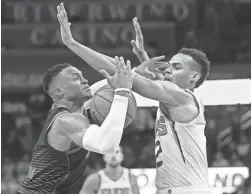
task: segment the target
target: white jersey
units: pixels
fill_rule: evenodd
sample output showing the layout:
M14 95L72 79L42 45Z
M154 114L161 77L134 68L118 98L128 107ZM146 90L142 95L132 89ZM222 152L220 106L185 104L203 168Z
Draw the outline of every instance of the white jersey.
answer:
M120 178L116 180L113 180L106 175L104 171L105 170L101 170L97 173L100 175L100 187L97 193L98 194L132 194L132 190L130 180L129 170L125 168L123 168L123 172Z
M180 123L171 121L166 114L164 114L160 107L158 107L155 134L155 145L156 167L156 186L158 190L169 188L179 187L196 186L207 187L208 183L208 167L206 151L206 138L204 134L205 127L206 123L204 115L204 107L195 95L191 91L186 91L193 95L195 100L199 108L199 114L195 119L188 123Z

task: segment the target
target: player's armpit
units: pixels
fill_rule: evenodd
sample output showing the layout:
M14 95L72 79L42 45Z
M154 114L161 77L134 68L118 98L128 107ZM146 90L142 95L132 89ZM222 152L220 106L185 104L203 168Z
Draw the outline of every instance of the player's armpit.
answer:
M149 98L157 101L162 102L169 106L174 107L176 107L188 104L192 102L193 102L193 97L188 93L175 84L171 82L167 81L153 81L142 76L138 75L136 75L133 85L133 91L147 98Z
M134 174L130 173L129 172L131 186L132 188L132 193L135 194L140 194L140 190L137 182L137 178Z
M96 194L98 192L100 185L100 178L98 173L94 173L96 174L92 174L89 176L87 178L84 182L83 186L79 194Z

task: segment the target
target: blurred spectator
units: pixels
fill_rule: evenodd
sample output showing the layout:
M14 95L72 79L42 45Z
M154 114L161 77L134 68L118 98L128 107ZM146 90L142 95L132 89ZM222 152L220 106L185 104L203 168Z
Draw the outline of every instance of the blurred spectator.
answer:
M230 162L225 158L222 152L218 151L215 155L215 158L213 163L212 164L213 167L228 167L230 166Z
M230 161L231 165L229 166L242 167L244 166L244 164L241 160L239 156L236 152L235 152L231 154Z

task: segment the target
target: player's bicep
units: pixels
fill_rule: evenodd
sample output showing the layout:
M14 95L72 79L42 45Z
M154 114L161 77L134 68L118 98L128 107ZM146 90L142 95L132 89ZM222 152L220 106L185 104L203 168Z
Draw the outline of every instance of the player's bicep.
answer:
M69 113L62 115L58 118L55 120L55 124L59 133L67 138L72 141L80 147L83 147L82 141L83 137L85 134L90 125L88 120L87 119L83 114L79 113Z
M154 81L159 85L161 92L161 97L165 103L164 99L167 98L167 104L169 101L175 106L185 105L189 103L193 100L193 99L191 95L183 89L182 89L178 86L175 84L171 82L165 81Z
M133 90L143 96L154 100L162 102L170 106L178 106L187 104L191 100L191 96L175 84L171 82L165 81L153 81L145 78L139 75L137 75L134 82L133 86Z
M137 178L134 174L130 173L129 175L130 177L130 181L132 189L132 193L135 194L140 194L140 192L139 187L137 182Z
M79 194L96 194L99 189L100 183L100 178L98 173L94 174L93 174L88 177L87 178L84 182L83 186Z

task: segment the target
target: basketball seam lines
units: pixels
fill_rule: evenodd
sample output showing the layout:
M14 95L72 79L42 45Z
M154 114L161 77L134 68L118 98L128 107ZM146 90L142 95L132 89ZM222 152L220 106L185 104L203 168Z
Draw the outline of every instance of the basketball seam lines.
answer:
M95 95L98 96L103 99L110 103L110 101L109 101L103 97L97 94ZM99 113L101 116L101 117L105 119L100 113L97 109L95 105L95 102L94 104L95 108ZM127 113L126 115L132 120L132 119ZM112 103L111 102L111 104L112 104Z

